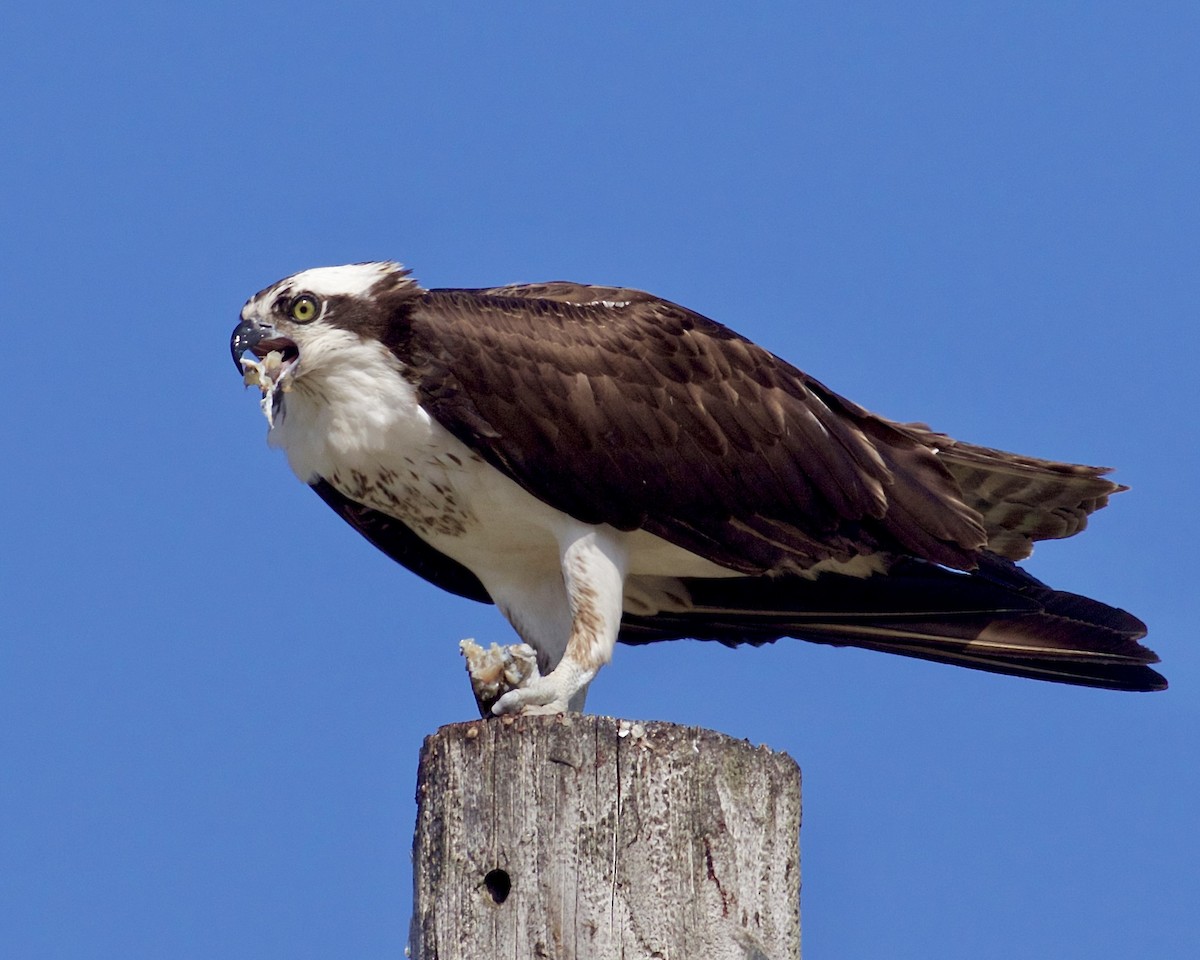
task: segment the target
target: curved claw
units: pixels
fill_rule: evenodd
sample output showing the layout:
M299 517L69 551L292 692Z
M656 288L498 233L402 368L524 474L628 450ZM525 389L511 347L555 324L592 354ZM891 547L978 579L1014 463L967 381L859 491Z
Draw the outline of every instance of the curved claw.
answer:
M527 685L507 692L492 707L492 713L497 716L510 715L531 715L564 713L570 711L569 701L571 694L560 681L556 681L552 673L546 676L534 678Z
M567 668L562 670L564 663L547 675L532 678L523 685L504 694L492 707L492 714L497 716L510 715L534 715L568 713L581 713L583 709L591 676L582 676L580 671L574 670L569 662L564 662Z

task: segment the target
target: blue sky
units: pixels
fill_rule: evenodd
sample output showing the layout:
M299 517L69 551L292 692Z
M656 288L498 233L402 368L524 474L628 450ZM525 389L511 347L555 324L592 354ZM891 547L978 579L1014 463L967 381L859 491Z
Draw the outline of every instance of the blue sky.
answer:
M1173 689L1161 695L1111 695L794 642L739 652L686 643L619 651L588 700L593 711L700 725L787 751L804 767L804 952L813 958L1194 957L1200 873L1195 546L1197 300L1199 8L1194 3L281 4L148 5L117 3L27 5L0 13L0 284L6 312L0 603L0 955L16 958L377 958L400 956L407 932L415 767L422 736L473 711L455 644L461 636L508 642L509 629L493 610L441 595L376 553L292 477L228 360L228 336L247 296L298 268L368 259L403 259L429 287L565 278L644 287L731 325L868 407L989 445L1115 467L1131 487L1075 541L1042 545L1029 568L1046 581L1127 607L1145 619Z

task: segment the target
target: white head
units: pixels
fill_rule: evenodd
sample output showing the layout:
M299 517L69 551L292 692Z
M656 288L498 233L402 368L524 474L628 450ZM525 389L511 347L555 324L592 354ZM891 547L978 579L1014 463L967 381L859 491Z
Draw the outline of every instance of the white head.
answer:
M337 346L363 339L388 340L406 303L420 297L425 291L397 262L374 262L309 269L285 278L255 295L242 307L240 323L231 337L231 351L240 372L247 352L261 360L272 352L279 352L282 362L278 379L286 375L294 380L320 367L337 353Z

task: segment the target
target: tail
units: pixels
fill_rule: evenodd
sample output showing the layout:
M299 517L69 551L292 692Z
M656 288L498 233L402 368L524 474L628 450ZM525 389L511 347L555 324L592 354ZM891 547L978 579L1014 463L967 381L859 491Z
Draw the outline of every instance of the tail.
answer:
M937 450L940 461L958 483L964 502L979 515L988 535L988 550L1014 561L1029 557L1035 541L1071 537L1086 528L1089 515L1106 505L1110 496L1128 489L1106 478L1109 468L1047 460L962 442L935 432L922 424L891 424L896 429Z
M1145 625L1129 613L1079 595L1054 590L998 556L986 555L978 571L958 573L919 561L903 560L890 573L861 578L828 573L812 580L796 577L708 579L684 579L658 613L625 615L619 640L633 644L685 638L719 641L727 645L762 644L789 637L839 646L852 646L1028 678L1118 690L1147 691L1166 689L1167 681L1149 666L1160 658L1137 641L1146 635Z

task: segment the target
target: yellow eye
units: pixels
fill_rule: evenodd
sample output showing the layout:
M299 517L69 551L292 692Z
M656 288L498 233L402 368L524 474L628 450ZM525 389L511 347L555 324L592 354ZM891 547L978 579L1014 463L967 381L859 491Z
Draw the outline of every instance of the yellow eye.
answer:
M315 319L318 314L318 304L312 296L305 294L297 297L292 300L289 307L289 313L292 319L300 323L306 323Z

